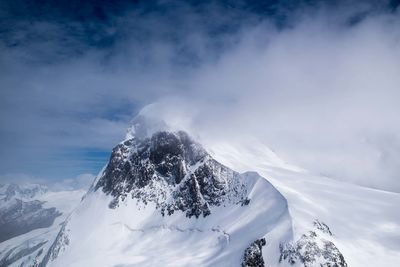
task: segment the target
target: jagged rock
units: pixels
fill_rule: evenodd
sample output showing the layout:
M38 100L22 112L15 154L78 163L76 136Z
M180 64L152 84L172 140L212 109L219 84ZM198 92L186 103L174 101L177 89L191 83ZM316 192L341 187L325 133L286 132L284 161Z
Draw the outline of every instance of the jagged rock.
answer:
M347 267L347 264L342 254L334 244L333 242L322 238L314 231L309 231L308 234L303 234L299 240L280 245L280 262L285 261L289 262L290 264L301 263L306 267L318 266L321 267ZM319 230L329 231L330 235L333 235L326 224L317 222L319 223L313 225Z
M333 235L331 231L330 230L330 229L325 223L321 222L317 219L313 222L314 227L322 232L331 236Z
M59 254L61 252L65 249L66 246L68 246L70 241L68 237L67 231L65 228L67 221L65 221L62 226L60 231L56 237L55 240L47 252L42 260L38 265L40 267L45 267L50 260L54 260Z
M245 250L242 265L242 267L264 267L265 265L264 260L262 254L262 247L265 246L266 242L265 238L262 238L255 241Z
M233 171L214 160L209 155L199 144L195 142L185 133L181 131L176 133L168 132L157 132L150 138L139 139L133 138L125 141L114 148L108 165L94 190L102 188L103 192L113 195L114 199L110 204L110 208L114 208L129 195L143 203L154 202L164 215L171 215L177 210L185 211L188 217L206 216L210 214L210 206L217 206L227 203L246 205L250 200L246 198L246 188L239 179L239 174Z

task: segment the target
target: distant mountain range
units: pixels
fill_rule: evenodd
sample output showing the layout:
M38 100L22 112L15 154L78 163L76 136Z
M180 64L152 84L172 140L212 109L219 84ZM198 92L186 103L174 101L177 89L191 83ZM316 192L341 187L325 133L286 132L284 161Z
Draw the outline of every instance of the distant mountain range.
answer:
M32 266L36 263L33 254L43 251L48 248L60 228L60 224L78 203L84 193L84 190L52 192L46 186L35 184L4 184L0 186L0 266Z

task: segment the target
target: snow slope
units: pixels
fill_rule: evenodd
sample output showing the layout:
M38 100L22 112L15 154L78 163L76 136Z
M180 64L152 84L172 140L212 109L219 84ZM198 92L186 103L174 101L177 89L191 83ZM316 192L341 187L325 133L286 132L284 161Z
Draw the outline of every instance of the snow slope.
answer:
M253 140L252 146L245 142L228 143L218 142L206 144L207 148L216 159L227 166L237 171L242 172L250 170L256 171L262 176L267 178L279 191L287 199L293 225L294 240L298 240L301 236L314 228L315 219L322 221L328 225L333 234L332 239L343 255L348 265L352 267L378 266L395 267L400 265L400 194L372 189L334 180L320 175L315 175L296 167L284 164L264 145ZM270 163L280 161L279 165Z
M113 199L98 191L89 195L69 219L66 228L69 244L57 259L48 266L239 266L245 249L252 241L265 236L267 240L267 246L271 246L277 250L279 241L284 238L290 238L290 220L286 207L286 202L278 192L268 183L253 173L249 173L245 175L249 182L249 195L251 199L249 206L232 205L225 207L212 208L210 216L197 218L187 218L183 212L177 212L170 216L162 216L153 203L145 205L130 198L116 209L108 209L108 203ZM275 250L275 262L277 253Z

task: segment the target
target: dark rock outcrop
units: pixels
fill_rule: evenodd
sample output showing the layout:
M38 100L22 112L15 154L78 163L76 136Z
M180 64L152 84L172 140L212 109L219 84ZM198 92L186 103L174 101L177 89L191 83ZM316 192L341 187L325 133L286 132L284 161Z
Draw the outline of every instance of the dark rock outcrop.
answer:
M240 266L245 267L264 267L265 265L264 260L262 254L262 247L265 246L266 242L265 238L262 238L255 241L245 250L242 265Z
M318 230L322 232L331 236L333 235L329 227L325 223L320 221L317 218L313 223L314 227Z
M129 195L133 198L145 203L152 202L160 209L162 214L172 215L177 210L186 212L186 216L193 217L206 216L210 214L210 207L222 205L226 203L243 204L248 204L250 200L246 199L246 188L241 182L238 174L214 160L199 144L195 142L185 133L181 131L176 133L163 131L155 133L151 138L138 139L134 138L125 141L114 148L109 163L95 187L95 191L100 188L107 194L113 195L114 199L110 204L110 208L114 208Z
M290 264L301 263L306 267L318 266L325 267L347 267L347 264L342 254L333 242L320 237L315 231L309 231L308 234L303 234L299 240L280 245L280 262L285 261L289 262ZM325 234L332 235L332 234L327 225L316 220L314 223L314 227Z

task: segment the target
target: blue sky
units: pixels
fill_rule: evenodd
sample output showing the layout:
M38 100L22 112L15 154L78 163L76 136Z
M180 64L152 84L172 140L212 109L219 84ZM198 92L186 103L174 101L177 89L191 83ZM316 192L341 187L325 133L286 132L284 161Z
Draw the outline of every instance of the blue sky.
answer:
M186 88L172 87L171 82L179 84L182 76L189 75L201 64L212 61L234 45L235 39L242 28L253 24L262 18L282 26L299 4L288 1L282 4L267 4L250 1L237 2L223 1L190 1L186 3L179 1L116 1L112 2L102 1L2 1L0 16L2 20L0 37L1 43L1 105L0 109L1 129L0 175L24 174L54 180L74 177L82 173L97 173L107 161L112 147L122 139L130 120L140 108L166 95L185 93ZM165 83L170 88L163 88ZM159 81L156 85L153 80Z
M21 173L26 174L30 174L35 177L40 177L47 178L51 180L67 179L73 177L77 177L78 175L88 173L93 174L97 174L107 162L111 152L111 150L99 150L85 147L81 149L67 148L53 153L47 157L43 158L30 158L25 160L25 164L14 166L4 168L4 174L16 174L17 177Z
M74 178L83 173L96 174L107 161L113 147L123 138L130 121L141 108L151 103L162 102L170 109L187 106L186 116L192 120L200 132L230 129L230 133L247 131L262 139L288 159L319 172L344 177L356 177L360 181L369 173L372 186L378 187L381 182L372 179L377 176L389 177L384 181L386 187L394 186L400 190L400 184L395 179L400 171L394 148L400 144L396 119L398 91L395 90L399 54L396 45L399 21L398 1L229 1L130 1L74 0L51 1L5 0L0 7L0 167L0 177L28 176L55 181ZM354 173L353 165L374 167ZM377 74L376 68L384 69L383 76Z

